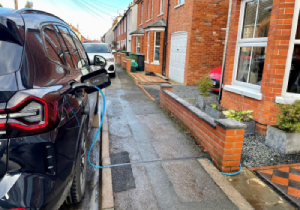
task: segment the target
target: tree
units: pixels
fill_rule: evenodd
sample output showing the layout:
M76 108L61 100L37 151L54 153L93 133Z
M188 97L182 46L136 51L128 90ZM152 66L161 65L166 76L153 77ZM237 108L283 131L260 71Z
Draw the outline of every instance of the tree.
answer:
M25 5L25 8L33 8L33 2L29 1L27 1Z
M0 6L1 7L3 7L1 3Z

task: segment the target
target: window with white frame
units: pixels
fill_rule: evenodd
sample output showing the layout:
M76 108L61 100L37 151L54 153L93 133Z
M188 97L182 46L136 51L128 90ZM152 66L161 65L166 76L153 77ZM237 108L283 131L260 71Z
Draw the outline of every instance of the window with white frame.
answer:
M136 38L136 53L140 53L140 38L138 35Z
M160 13L161 15L164 11L164 0L160 0Z
M286 73L283 86L283 95L289 95L300 94L300 14L299 16L300 8L300 2L296 1L295 5L295 9L293 22L292 29L290 44L290 47L288 55L286 70Z
M147 61L149 61L149 57L150 45L150 30L147 35Z
M178 0L178 5L186 3L185 2L185 0Z
M142 2L141 5L142 9L141 7L141 25L143 23L143 19L144 7L144 2Z
M152 2L151 4L152 0L148 0L148 21L151 17L151 8Z
M160 34L162 33L158 32L154 32L154 55L153 62L159 62L160 48Z
M124 18L124 34L126 31L126 18Z
M270 20L273 2L273 0L244 0L241 5L241 12L239 29L236 54L235 67L234 82L240 85L244 85L255 88L260 89L263 74L266 50L267 48L268 35L270 24Z

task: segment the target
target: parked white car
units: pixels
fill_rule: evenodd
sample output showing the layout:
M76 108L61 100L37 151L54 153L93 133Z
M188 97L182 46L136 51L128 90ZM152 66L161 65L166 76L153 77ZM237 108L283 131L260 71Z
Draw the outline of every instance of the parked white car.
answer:
M92 65L91 66L92 70L95 70L93 71L100 69L100 66L94 66L94 62L93 60L95 55L100 55L104 57L106 59L107 63L105 67L105 68L109 74L111 74L114 78L115 74L115 61L114 56L111 51L109 45L106 43L83 43L83 45L87 53Z

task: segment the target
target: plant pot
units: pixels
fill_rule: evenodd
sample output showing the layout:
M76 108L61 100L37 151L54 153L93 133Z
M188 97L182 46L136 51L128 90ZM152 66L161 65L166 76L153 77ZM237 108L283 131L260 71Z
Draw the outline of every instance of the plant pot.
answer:
M205 112L205 113L212 117L212 118L217 119L225 119L225 117L223 113L221 112L223 111L220 111L211 107L209 104L207 107L206 105Z
M256 121L252 120L248 122L241 122L247 126L245 130L245 135L251 135L255 134L255 122Z
M211 95L207 97L203 97L203 95L199 95L197 99L197 105L201 110L205 110L206 106L210 106L212 104L217 104L218 98L218 96L212 95Z
M267 128L267 134L265 144L270 147L279 152L283 154L296 154L300 153L300 133L288 133L277 128L269 125Z

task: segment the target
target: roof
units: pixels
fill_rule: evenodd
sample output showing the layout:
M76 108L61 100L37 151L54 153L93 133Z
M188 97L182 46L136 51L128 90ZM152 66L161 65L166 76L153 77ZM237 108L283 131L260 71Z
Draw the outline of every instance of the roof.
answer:
M30 8L22 8L24 9L17 10L15 11L19 14L40 14L44 15L51 16L58 19L63 22L67 24L65 21L58 17L50 13L44 11L32 9Z
M144 33L144 29L143 28L139 28L139 29L130 33L130 35L143 35Z
M164 19L160 19L155 22L145 27L144 29L150 28L161 27L166 27L166 21L165 23Z

